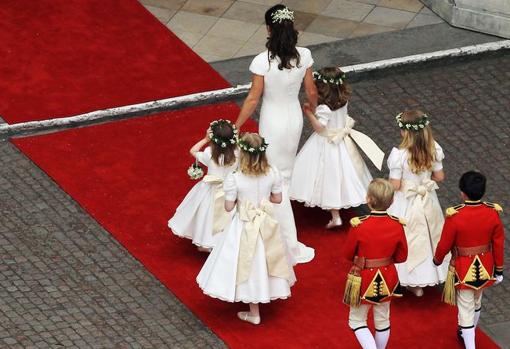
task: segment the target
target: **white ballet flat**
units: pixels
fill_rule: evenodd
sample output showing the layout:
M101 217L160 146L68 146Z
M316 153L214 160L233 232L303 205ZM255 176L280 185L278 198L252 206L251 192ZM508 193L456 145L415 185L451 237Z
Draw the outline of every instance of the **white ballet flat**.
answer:
M337 228L341 226L342 225L342 221L340 217L339 218L335 220L331 219L326 226L326 229L330 229L329 230Z
M248 322L252 324L256 325L260 324L261 321L260 316L254 316L249 314L251 313L247 312L238 312L237 315L240 320Z
M212 250L212 248L208 248L199 246L198 248L197 246L198 251L203 252L205 252L210 253Z

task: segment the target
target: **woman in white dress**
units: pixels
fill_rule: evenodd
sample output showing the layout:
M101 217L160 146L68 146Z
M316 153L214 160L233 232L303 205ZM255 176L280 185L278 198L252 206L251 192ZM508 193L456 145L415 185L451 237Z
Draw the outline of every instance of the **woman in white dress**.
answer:
M447 275L449 259L441 265L436 267L433 262L433 256L440 237L444 221L444 216L436 192L438 188L437 183L444 180L444 175L442 163L444 156L443 150L434 139L427 115L418 110L404 111L397 116L397 123L402 133L402 142L398 148L393 148L387 161L390 172L389 177L395 189L394 201L388 212L393 215L404 219L406 224L405 230L408 243L409 257L405 263L396 264L400 282L417 296L423 295L423 287L436 285L445 281Z
M195 157L197 161L207 166L207 175L191 189L177 209L173 217L168 221L168 225L175 235L192 240L199 250L209 252L214 246L217 233L221 232L230 221L231 215L223 210L224 198L222 186L224 178L237 168L237 132L233 124L226 120L216 120L211 123L205 138L194 145L190 150L191 155ZM199 150L207 144L210 144L203 151Z
M313 60L309 49L296 46L298 34L293 25L294 20L293 13L285 6L280 4L272 7L264 14L269 37L266 44L267 50L261 53L254 58L250 66L252 77L252 87L244 103L235 125L240 128L244 123L254 112L262 95L263 99L260 115L259 132L266 140L270 146L267 155L270 164L280 170L283 180L283 200L275 212L295 261L299 263L306 263L314 258L314 250L297 241L297 232L288 193L292 171L303 126L303 116L298 97L301 84L304 83L305 91L312 110L316 108L317 93L312 74Z
M290 198L304 203L311 207L317 206L330 211L332 217L325 228L330 229L341 226L342 222L338 210L358 206L366 202L366 195L368 186L372 178L366 165L350 137L354 121L347 113L348 101L351 94L350 88L344 80L345 76L338 67L327 67L313 73L319 93L319 104L314 114L310 109L307 103L304 104L304 111L315 131L303 146L296 158L289 194Z
M237 210L229 227L222 235L197 277L197 283L206 295L229 302L241 302L250 304L250 312L238 312L239 319L258 325L260 321L259 303L267 303L272 300L289 298L291 294L290 288L296 281L289 254L277 222L272 215L273 203L280 203L282 199L282 183L278 170L269 166L265 154L267 145L258 134L246 133L239 142L240 152L240 170L229 175L224 183L225 199L225 210L232 211L237 204Z

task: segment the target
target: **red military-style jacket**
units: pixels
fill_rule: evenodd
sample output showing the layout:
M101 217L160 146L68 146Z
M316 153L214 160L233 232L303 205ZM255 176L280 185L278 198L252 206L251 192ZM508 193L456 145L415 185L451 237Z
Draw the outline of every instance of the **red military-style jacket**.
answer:
M449 208L446 212L446 218L441 237L435 252L434 263L439 265L451 250L456 271L455 280L456 289L480 289L492 285L494 281L494 275L503 273L504 255L504 228L498 213L503 210L498 204L476 201L467 201L463 204ZM488 244L491 248L486 252L472 255L456 256L456 248L474 248Z
M408 252L406 239L402 221L395 217L389 215L384 211L372 211L370 215L360 217L356 217L351 220L352 229L349 231L347 240L344 250L344 257L350 261L354 261L354 257L363 257L368 260L373 259L391 258L391 262L385 266L373 268L363 268L361 271L361 290L360 292L361 302L365 304L375 304L388 301L394 296L402 296L395 292L399 284L398 275L394 263L401 263L406 261Z

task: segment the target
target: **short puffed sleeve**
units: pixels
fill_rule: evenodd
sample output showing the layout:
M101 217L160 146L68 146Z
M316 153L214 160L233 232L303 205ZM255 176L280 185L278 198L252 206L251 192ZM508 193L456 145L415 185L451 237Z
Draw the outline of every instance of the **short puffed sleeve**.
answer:
M237 197L237 187L235 177L235 173L230 173L225 179L223 183L223 188L225 195L225 200L228 201L235 201Z
M442 162L445 157L442 147L436 142L435 145L435 151L436 151L435 155L435 159L432 165L432 170L433 172L442 170L443 168Z
M264 52L259 54L252 60L252 61L249 67L249 70L254 74L263 76L267 74L269 70L270 66L269 65L269 60L267 51Z
M312 66L314 63L314 61L311 52L308 48L300 47L299 46L298 51L300 55L300 64L306 68L306 69L312 67Z
M315 114L319 122L324 126L326 126L330 119L332 115L332 111L330 109L327 105L321 104L322 105L318 105L316 109Z
M387 165L389 169L389 178L392 179L398 179L396 180L402 179L403 165L403 150L394 147L391 152L387 160Z
M206 147L203 151L195 153L195 157L198 161L207 166L210 166L211 161L212 157L212 152L210 147Z
M272 167L271 170L273 177L273 182L271 188L271 193L276 194L282 193L283 188L282 185L282 178L280 173L276 168Z

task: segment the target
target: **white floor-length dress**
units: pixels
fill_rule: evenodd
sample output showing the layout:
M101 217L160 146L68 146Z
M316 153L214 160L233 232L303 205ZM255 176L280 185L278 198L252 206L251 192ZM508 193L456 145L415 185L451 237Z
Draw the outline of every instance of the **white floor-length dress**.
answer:
M273 205L268 202L271 193L280 193L282 189L280 175L276 169L272 169L267 175L259 176L247 176L238 171L228 176L224 183L225 195L226 200L233 201L237 199L236 211L231 224L220 237L217 244L201 269L196 279L199 286L205 294L228 302L265 303L275 299L284 299L290 297L291 293L290 289L296 280L291 261L290 255L280 231L276 231L278 242L283 242L283 249L285 253L285 267L288 274L287 278L271 276L269 270L266 252L275 250L275 246L269 244L276 241L273 236L265 239L258 233L256 237L256 245L251 260L251 266L246 280L242 282L238 279L238 265L242 243L243 234L247 234L244 225L249 223L243 220L239 211L243 204L248 202L257 209L261 209L262 205L268 205L274 209L277 205ZM259 211L255 216L260 215Z
M350 153L343 139L335 143L329 141L327 137L314 132L302 147L296 159L290 189L290 199L302 202L311 207L317 206L323 209L341 209L355 207L365 203L367 189L372 178L368 169L356 148L353 149L354 154ZM333 112L327 105L319 105L315 113L320 123L329 130L341 130L345 128L348 116L347 104Z
M314 64L310 49L299 47L297 49L300 55L300 64L291 69L278 70L279 58L269 60L268 51L264 51L255 57L250 66L250 72L264 77L264 88L259 125L259 132L265 139L268 144L267 155L270 164L279 170L283 179L283 202L274 210L294 260L298 263L305 263L311 261L314 257L314 250L298 241L296 228L288 191L297 150L303 127L303 116L298 96L299 92L306 70Z
M207 183L204 178L191 189L176 210L175 214L168 222L168 226L174 234L180 237L191 239L194 244L200 247L207 248L213 248L217 237L213 233L213 227L214 195L216 190L222 190L222 182L226 177L238 167L237 161L228 166L223 166L216 164L212 158L212 152L210 147L206 147L203 152L197 152L195 156L198 161L207 167L207 175L216 177L215 183Z
M432 172L442 170L442 162L444 155L442 148L436 142L435 146L436 150L435 159L431 171L423 171L416 174L411 171L408 161L409 155L406 149L393 148L388 158L387 162L390 172L390 179L401 179L401 189L395 192L394 201L388 210L390 214L404 219L406 224L405 229L409 252L408 261L396 265L400 282L404 286L418 287L433 286L445 281L450 258L446 258L441 266L436 267L433 262L434 252L440 237L444 221L443 213L436 192L438 186L431 179Z

